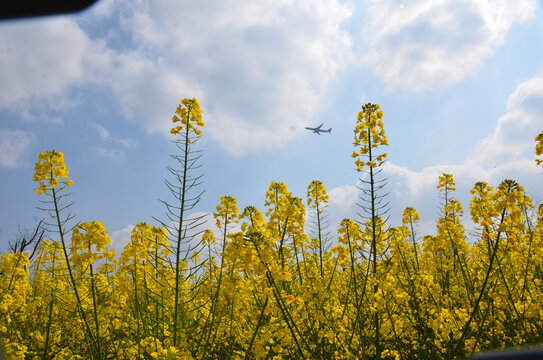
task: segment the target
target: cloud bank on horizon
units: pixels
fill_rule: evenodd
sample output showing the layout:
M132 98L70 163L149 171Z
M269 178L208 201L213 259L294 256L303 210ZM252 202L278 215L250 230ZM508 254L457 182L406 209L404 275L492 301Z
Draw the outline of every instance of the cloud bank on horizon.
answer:
M541 168L534 162L535 135L543 131L543 72L519 84L515 90L509 97L507 104L507 113L500 117L493 132L477 143L470 156L462 164L439 164L417 171L389 162L385 164L383 172L395 189L391 195L395 198L395 202L425 210L425 215L430 216L436 212L437 186L439 176L445 173L452 173L457 184L459 198L466 200L469 191L476 182L485 181L494 187L503 180L512 177L525 187L529 194L540 185ZM343 185L330 190L330 202L337 221L353 212L359 192L358 185ZM428 222L425 227L425 233L429 233L434 226L433 222ZM403 208L395 208L397 218ZM538 203L543 202L543 197L533 199Z
M535 136L542 131L543 117L543 74L539 74L519 84L514 92L510 95L507 105L508 112L499 118L496 127L492 133L477 143L472 153L462 164L438 165L427 168L417 172L389 163L385 171L391 174L395 174L405 177L409 191L412 196L417 196L428 186L436 182L439 175L445 171L451 172L462 178L477 181L497 182L502 180L504 175L518 172L531 177L541 172L534 162Z

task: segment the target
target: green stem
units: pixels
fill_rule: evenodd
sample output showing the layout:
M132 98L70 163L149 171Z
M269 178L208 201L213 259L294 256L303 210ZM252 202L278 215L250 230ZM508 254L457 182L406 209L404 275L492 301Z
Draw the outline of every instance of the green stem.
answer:
M372 240L373 264L373 274L375 278L376 282L374 286L374 294L378 293L377 268L377 264L376 231L377 223L376 225L375 202L375 196L374 181L373 166L370 166L370 187L371 205L372 227ZM376 358L380 358L381 351L380 346L380 331L379 314L377 311L374 316L375 338ZM370 165L373 161L372 154L372 149L371 132L368 126L368 135L369 159Z
M137 324L136 330L136 334L138 346L138 357L140 357L141 351L141 347L140 324L140 309L138 291L137 268L137 256L136 254L134 261L134 271L133 276L134 280L135 302L135 306L136 326Z
M479 309L479 304L482 298L485 293L486 288L490 275L496 255L498 249L501 232L498 232L491 256L489 266L487 271L478 297L475 303L472 311L469 318L464 327L461 335L451 355L454 359L454 357L462 344L469 331L469 327L475 315ZM502 212L501 217L500 224L503 223L506 211L505 208ZM488 228L485 228L484 232L485 230L488 234Z
M90 264L91 287L91 288L93 300L93 309L94 317L96 332L96 338L98 354L99 359L102 359L101 343L100 334L99 335L100 330L98 316L97 308L96 295L94 277L92 264Z
M271 272L267 264L263 261L257 244L253 242L255 249L260 260L266 269L266 276L268 280L269 285L271 285L273 294L276 300L277 304L288 327L299 352L299 355L304 359L306 359L300 344L296 335L297 332L301 340L310 353L312 353L311 348L308 346L285 305L280 295L280 292Z
M318 196L317 196L315 201L316 205L317 221L318 230L319 250L319 256L320 274L322 278L323 276L323 257L321 227L320 212L318 200Z
M177 238L176 256L175 279L174 313L173 326L173 346L177 346L178 323L179 305L180 270L180 258L182 235L184 216L184 210L186 190L186 182L188 166L189 128L191 106L188 106L187 111L187 121L185 133L184 146L183 176L181 190L181 199L179 220Z
M267 295L261 311L261 312L258 319L257 324L254 331L247 349L245 359L248 360L252 350L253 345L263 320L265 313L265 312L269 299Z
M77 304L77 308L84 325L84 330L87 335L90 339L91 344L96 344L96 341L93 336L85 313L83 309L81 300L74 276L68 255L66 243L64 237L64 232L60 218L56 193L54 188L52 188L52 195L54 202L55 211L55 215L60 236L63 250L64 257L66 262L69 275L70 281L73 287L76 298ZM91 358L95 358L94 357L90 348L89 351ZM51 171L51 179L53 179L53 175Z
M11 286L16 274L18 265L23 255L22 252L18 252L17 254L18 254L17 258L10 280L8 287L6 292L9 292L11 288Z

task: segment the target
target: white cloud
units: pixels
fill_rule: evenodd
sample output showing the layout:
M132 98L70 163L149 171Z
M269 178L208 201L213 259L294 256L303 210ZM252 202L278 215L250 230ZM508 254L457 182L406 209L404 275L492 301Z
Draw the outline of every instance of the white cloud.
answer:
M541 171L534 163L535 151L535 136L541 132L543 121L543 74L539 74L519 84L508 100L507 113L500 117L494 130L489 136L477 143L472 153L463 164L449 165L440 165L429 167L417 172L392 164L387 165L385 172L397 175L406 181L410 195L415 196L422 193L431 184L430 179L437 180L437 176L444 172L452 173L458 178L468 182L483 181L495 183L507 178L515 179L521 178L531 184Z
M506 35L512 25L530 20L539 5L536 0L502 1L490 0L422 0L405 2L398 0L374 0L368 10L363 36L371 39L369 52L363 59L383 80L388 90L398 90L418 92L444 88L461 81L477 72L495 49L503 44Z
M91 121L91 126L94 127L97 132L99 137L103 140L108 140L111 136L108 130L104 127L96 123L92 122Z
M72 85L85 81L97 81L97 75L110 65L110 57L108 52L101 41L91 41L83 31L74 21L56 17L30 22L26 21L15 23L2 24L0 34L0 86L0 108L9 106L33 97L49 98L60 94Z
M399 197L407 195L409 198L414 199L429 189L437 180L438 176L445 172L452 172L450 167L436 166L424 168L423 170L418 172L411 170L406 167L399 166L389 162L385 166L384 170L386 174L393 177L390 185L395 188L395 195Z
M519 158L528 156L533 157L535 150L535 144L534 139L543 129L543 73L542 73L518 85L514 93L509 97L507 105L508 113L503 116L499 119L498 124L493 133L478 144L472 157L479 163L505 163L514 161Z
M359 190L356 186L348 185L343 185L332 189L328 192L329 198L329 202L330 206L333 206L341 208L348 208L352 207L357 200L359 192Z
M352 14L352 9L338 0L292 0L247 2L241 0L185 2L159 1L118 1L93 8L78 21L92 29L90 19L118 21L121 27L95 32L109 34L103 39L93 39L74 21L56 18L17 25L4 25L0 34L0 80L3 85L0 91L0 107L14 106L32 97L36 99L66 97L73 86L91 83L111 89L125 116L143 126L148 132L169 134L170 120L179 100L184 97L198 97L203 107L207 134L231 154L244 154L253 150L272 148L295 137L305 123L319 108L329 85L352 58L352 39L339 25ZM112 30L123 37L123 48L106 48ZM133 40L124 40L127 34Z
M21 167L27 165L25 158L26 153L30 146L34 141L35 137L33 134L20 130L14 130L0 129L0 166L13 168L16 167Z
M536 203L543 201L543 191L540 185L543 178L542 169L535 164L535 138L543 128L543 74L539 74L519 84L508 100L507 113L500 117L493 132L476 145L473 152L460 164L440 164L417 171L389 162L384 166L383 175L389 179L384 192L390 192L388 199L390 203L390 226L397 226L401 224L401 216L405 207L410 206L416 207L421 216L420 235L435 233L435 222L441 211L439 192L436 188L439 176L447 172L454 176L457 191L453 195L463 203L465 213L464 223L468 229L474 228L469 215L469 191L476 182L484 181L495 187L505 179L513 179L523 186ZM360 193L355 186L343 185L330 191L331 212L337 213L348 209L347 216L352 216L354 203Z
M135 146L136 146L137 142L131 139L123 139L112 136L109 131L104 127L101 125L94 122L90 122L90 124L96 131L101 140L105 141L114 142L119 144L127 148L131 148Z
M130 224L119 230L113 232L109 234L111 240L110 247L115 248L117 259L121 253L124 248L131 240L131 233L135 225Z
M124 153L122 150L116 149L109 149L102 147L97 147L96 150L97 154L102 157L111 159L116 160L120 160L124 159Z
M110 85L125 115L129 119L138 123L151 133L159 133L168 134L171 127L171 119L181 97L198 97L202 104L203 93L196 82L186 79L178 69L160 61L156 62L138 52L122 53L118 57L118 68L112 78Z
M340 24L352 13L349 8L335 0L301 1L272 1L246 2L231 0L218 2L204 1L200 2L140 1L123 19L124 29L132 33L134 41L139 47L131 57L124 58L119 83L114 84L114 89L127 115L143 124L151 132L164 132L171 126L169 122L180 97L199 97L203 107L207 133L231 154L243 154L256 149L271 148L291 139L297 134L291 129L303 129L304 120L317 110L329 84L350 59L352 43L350 36L340 29ZM144 54L161 54L149 56Z
M355 215L357 210L355 206L360 196L360 190L355 185L343 185L334 188L328 191L329 199L329 207L327 211L329 216L330 230L334 233L340 222L345 218L356 219Z

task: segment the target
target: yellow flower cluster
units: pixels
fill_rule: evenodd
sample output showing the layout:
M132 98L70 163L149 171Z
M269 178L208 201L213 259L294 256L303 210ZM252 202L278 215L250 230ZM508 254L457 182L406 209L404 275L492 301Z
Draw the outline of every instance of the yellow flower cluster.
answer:
M76 266L83 264L92 264L98 260L105 259L112 261L115 255L114 248L106 252L106 247L110 245L111 240L107 234L106 229L100 221L94 221L92 222L85 222L76 226L72 232L71 245L71 251L72 255L71 259Z
M202 244L207 245L207 244L212 245L216 244L216 239L212 231L208 229L203 232L202 239Z
M383 112L378 104L373 104L369 103L362 106L362 110L357 114L357 123L354 131L355 135L353 144L355 148L359 147L358 151L353 151L352 157L357 159L355 163L358 172L362 171L365 165L374 168L382 165L387 157L387 153L377 154L373 153L372 149L375 149L382 145L388 147L388 139L386 138L382 119L383 117ZM368 161L363 161L360 157L364 155L368 157Z
M72 186L72 180L60 180L60 178L69 179L68 170L66 167L64 160L64 154L54 149L50 151L44 152L38 154L38 160L35 165L34 181L39 182L40 186L36 189L38 197L41 193L47 194L48 189L53 189L58 185L60 181L67 186ZM45 181L48 181L49 188L46 184Z
M537 156L539 156L543 155L543 132L542 132L538 135L537 135L535 139L536 143L536 148L535 152ZM535 160L537 165L542 165L543 163L543 159L537 159Z
M171 249L165 229L138 222L118 260L107 250L110 240L103 225L99 221L80 223L72 232L70 250L75 282L69 281L69 271L58 242L43 241L33 263L23 253L5 254L0 257L0 342L10 359L43 357L69 359L96 357L124 359L267 358L323 358L350 359L378 357L382 359L409 358L445 359L463 357L479 350L538 342L541 336L537 329L543 327L543 296L539 290L543 284L540 265L543 261L543 207L539 208L537 221L533 224L525 217L533 206L520 185L508 180L493 188L482 182L474 186L470 209L474 222L481 226L479 238L469 245L461 222L463 214L461 204L453 198L454 178L448 173L440 177L438 189L449 192L437 224L437 235L423 237L420 247L415 229L420 217L414 207L404 209L401 227L388 229L380 218L360 224L348 218L340 222L336 244L326 251L310 240L304 230L305 208L300 198L294 197L284 183L272 182L266 194L266 216L253 206L247 207L239 214L234 196L222 196L214 214L223 232L218 242L210 229L203 233L202 242L209 250L207 256L201 251L198 272L189 275L189 258L181 261L179 339L176 347L172 340L175 270L169 259ZM308 186L308 205L314 205L317 198L324 203L326 190L320 181ZM378 258L371 257L373 232ZM377 272L367 271L374 260L378 262ZM375 337L376 317L380 328L378 343ZM225 226L239 220L241 228ZM74 293L74 282L79 290L79 300Z
M453 175L452 174L444 173L439 178L439 182L437 188L438 188L440 192L447 192L454 191L456 190L454 182Z
M171 134L177 134L184 131L188 133L192 129L196 135L201 135L201 130L197 127L203 127L206 125L202 119L202 110L199 103L196 98L191 99L185 98L180 101L172 120L175 126L171 130Z
M321 207L325 206L328 202L329 198L328 194L326 192L324 185L322 181L314 180L309 184L307 191L307 205L312 208L316 209L317 207Z
M216 225L220 230L224 226L231 222L236 220L238 216L238 211L236 199L232 196L220 196L220 204L216 207L216 211L213 215L216 221Z
M402 222L403 226L420 220L420 217L418 213L415 208L411 207L407 207L404 211L403 213Z

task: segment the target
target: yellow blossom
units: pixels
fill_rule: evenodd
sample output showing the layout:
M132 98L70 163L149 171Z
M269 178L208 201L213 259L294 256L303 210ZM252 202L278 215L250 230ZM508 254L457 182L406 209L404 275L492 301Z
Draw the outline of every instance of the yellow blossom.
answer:
M36 190L39 197L42 193L47 194L48 189L53 189L61 182L67 186L72 186L72 180L69 180L68 171L64 161L64 154L53 149L52 151L43 152L38 154L38 160L35 165L34 181L39 182L39 186ZM43 180L48 181L48 188ZM60 180L60 178L64 178L66 180Z

